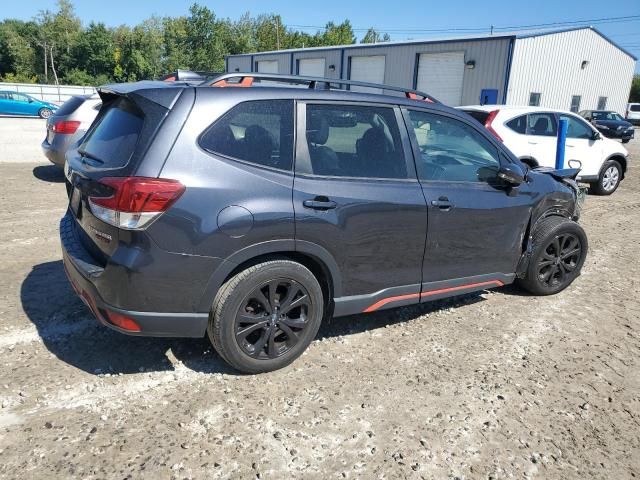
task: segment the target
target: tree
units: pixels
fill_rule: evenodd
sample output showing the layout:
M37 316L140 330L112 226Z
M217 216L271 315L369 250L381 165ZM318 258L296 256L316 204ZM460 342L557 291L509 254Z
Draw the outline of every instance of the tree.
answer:
M75 51L76 66L72 69L76 77L79 71L84 71L94 77L102 75L110 77L113 73L115 65L114 54L115 47L113 37L113 32L102 23L95 23L91 22L89 26L80 36ZM69 74L65 74L65 80L69 83L74 83L69 80Z
M341 23L336 25L335 23L329 21L326 25L325 30L321 37L321 45L324 46L343 45L356 43L356 38L349 20L346 20Z
M189 69L190 57L187 42L188 38L187 31L187 18L183 16L178 18L166 17L163 20L164 50L164 59L163 68L164 72L169 72L181 69Z
M361 43L375 43L386 42L390 41L390 37L388 33L381 34L376 30L372 27L368 29L365 35L361 41Z
M196 70L212 71L224 69L224 59L225 49L218 32L221 28L220 22L217 22L215 15L209 8L194 3L190 8L190 15L187 19L186 31L187 33L187 46L190 57L190 65L191 69Z

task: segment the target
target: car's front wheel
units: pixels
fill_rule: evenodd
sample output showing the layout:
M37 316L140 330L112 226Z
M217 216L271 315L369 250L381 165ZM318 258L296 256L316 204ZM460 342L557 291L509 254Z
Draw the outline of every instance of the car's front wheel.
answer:
M52 114L53 113L51 109L44 107L46 108L41 108L38 112L39 117L45 119L49 118Z
M519 280L519 284L534 295L549 295L557 293L568 287L579 274L584 263L588 248L588 242L585 232L579 224L566 218L553 216L543 220L534 232L532 240L533 250L525 277Z
M237 370L247 373L258 373L276 370L289 364L301 355L316 335L323 317L324 303L322 290L315 276L304 265L288 260L275 259L252 266L240 272L227 281L217 294L213 304L209 322L208 335L214 347L221 357Z
M622 167L616 160L610 160L605 163L602 169L597 182L592 185L592 190L598 195L610 195L616 191L622 179Z

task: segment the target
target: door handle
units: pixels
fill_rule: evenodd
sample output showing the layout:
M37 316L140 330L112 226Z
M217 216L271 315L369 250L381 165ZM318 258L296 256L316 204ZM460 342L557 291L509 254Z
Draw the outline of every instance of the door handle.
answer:
M531 145L537 145L538 143L539 142L529 141L527 142Z
M444 197L439 197L438 200L433 200L431 201L431 205L438 208L443 211L449 211L453 206L453 205L449 200L448 198L443 196Z
M307 208L323 211L336 208L337 207L337 203L324 196L318 196L313 199L308 199L303 201L303 206Z

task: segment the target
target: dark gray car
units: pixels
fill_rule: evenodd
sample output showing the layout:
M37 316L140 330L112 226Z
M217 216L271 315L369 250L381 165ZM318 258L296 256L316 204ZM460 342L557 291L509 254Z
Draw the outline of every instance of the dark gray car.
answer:
M403 306L505 285L515 281L534 294L549 295L566 288L579 274L587 252L587 237L577 221L579 210L576 170L530 170L469 116L416 91L384 86L387 95L359 93L334 88L335 80L255 74L229 74L201 86L175 85L155 81L101 87L102 110L80 145L68 153L66 173L69 208L60 225L64 265L74 289L102 323L121 332L136 335L209 337L219 354L234 367L245 372L262 372L284 367L300 355L316 335L322 319ZM373 85L340 81L360 88Z
M46 136L41 145L45 156L53 163L61 167L65 164L65 152L82 138L97 115L102 102L98 94L73 96L48 118L46 126Z

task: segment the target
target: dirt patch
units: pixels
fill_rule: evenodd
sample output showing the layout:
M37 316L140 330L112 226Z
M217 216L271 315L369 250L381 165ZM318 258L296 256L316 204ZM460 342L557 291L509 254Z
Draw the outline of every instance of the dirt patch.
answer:
M413 307L339 319L325 326L307 352L288 369L260 376L235 375L217 356L206 340L150 339L123 336L98 326L67 284L62 267L56 227L65 207L64 186L56 172L30 164L0 164L0 353L0 478L401 478L631 478L640 476L640 227L638 174L633 171L613 197L587 197L582 221L592 247L581 277L569 289L554 297L530 297L514 287Z

